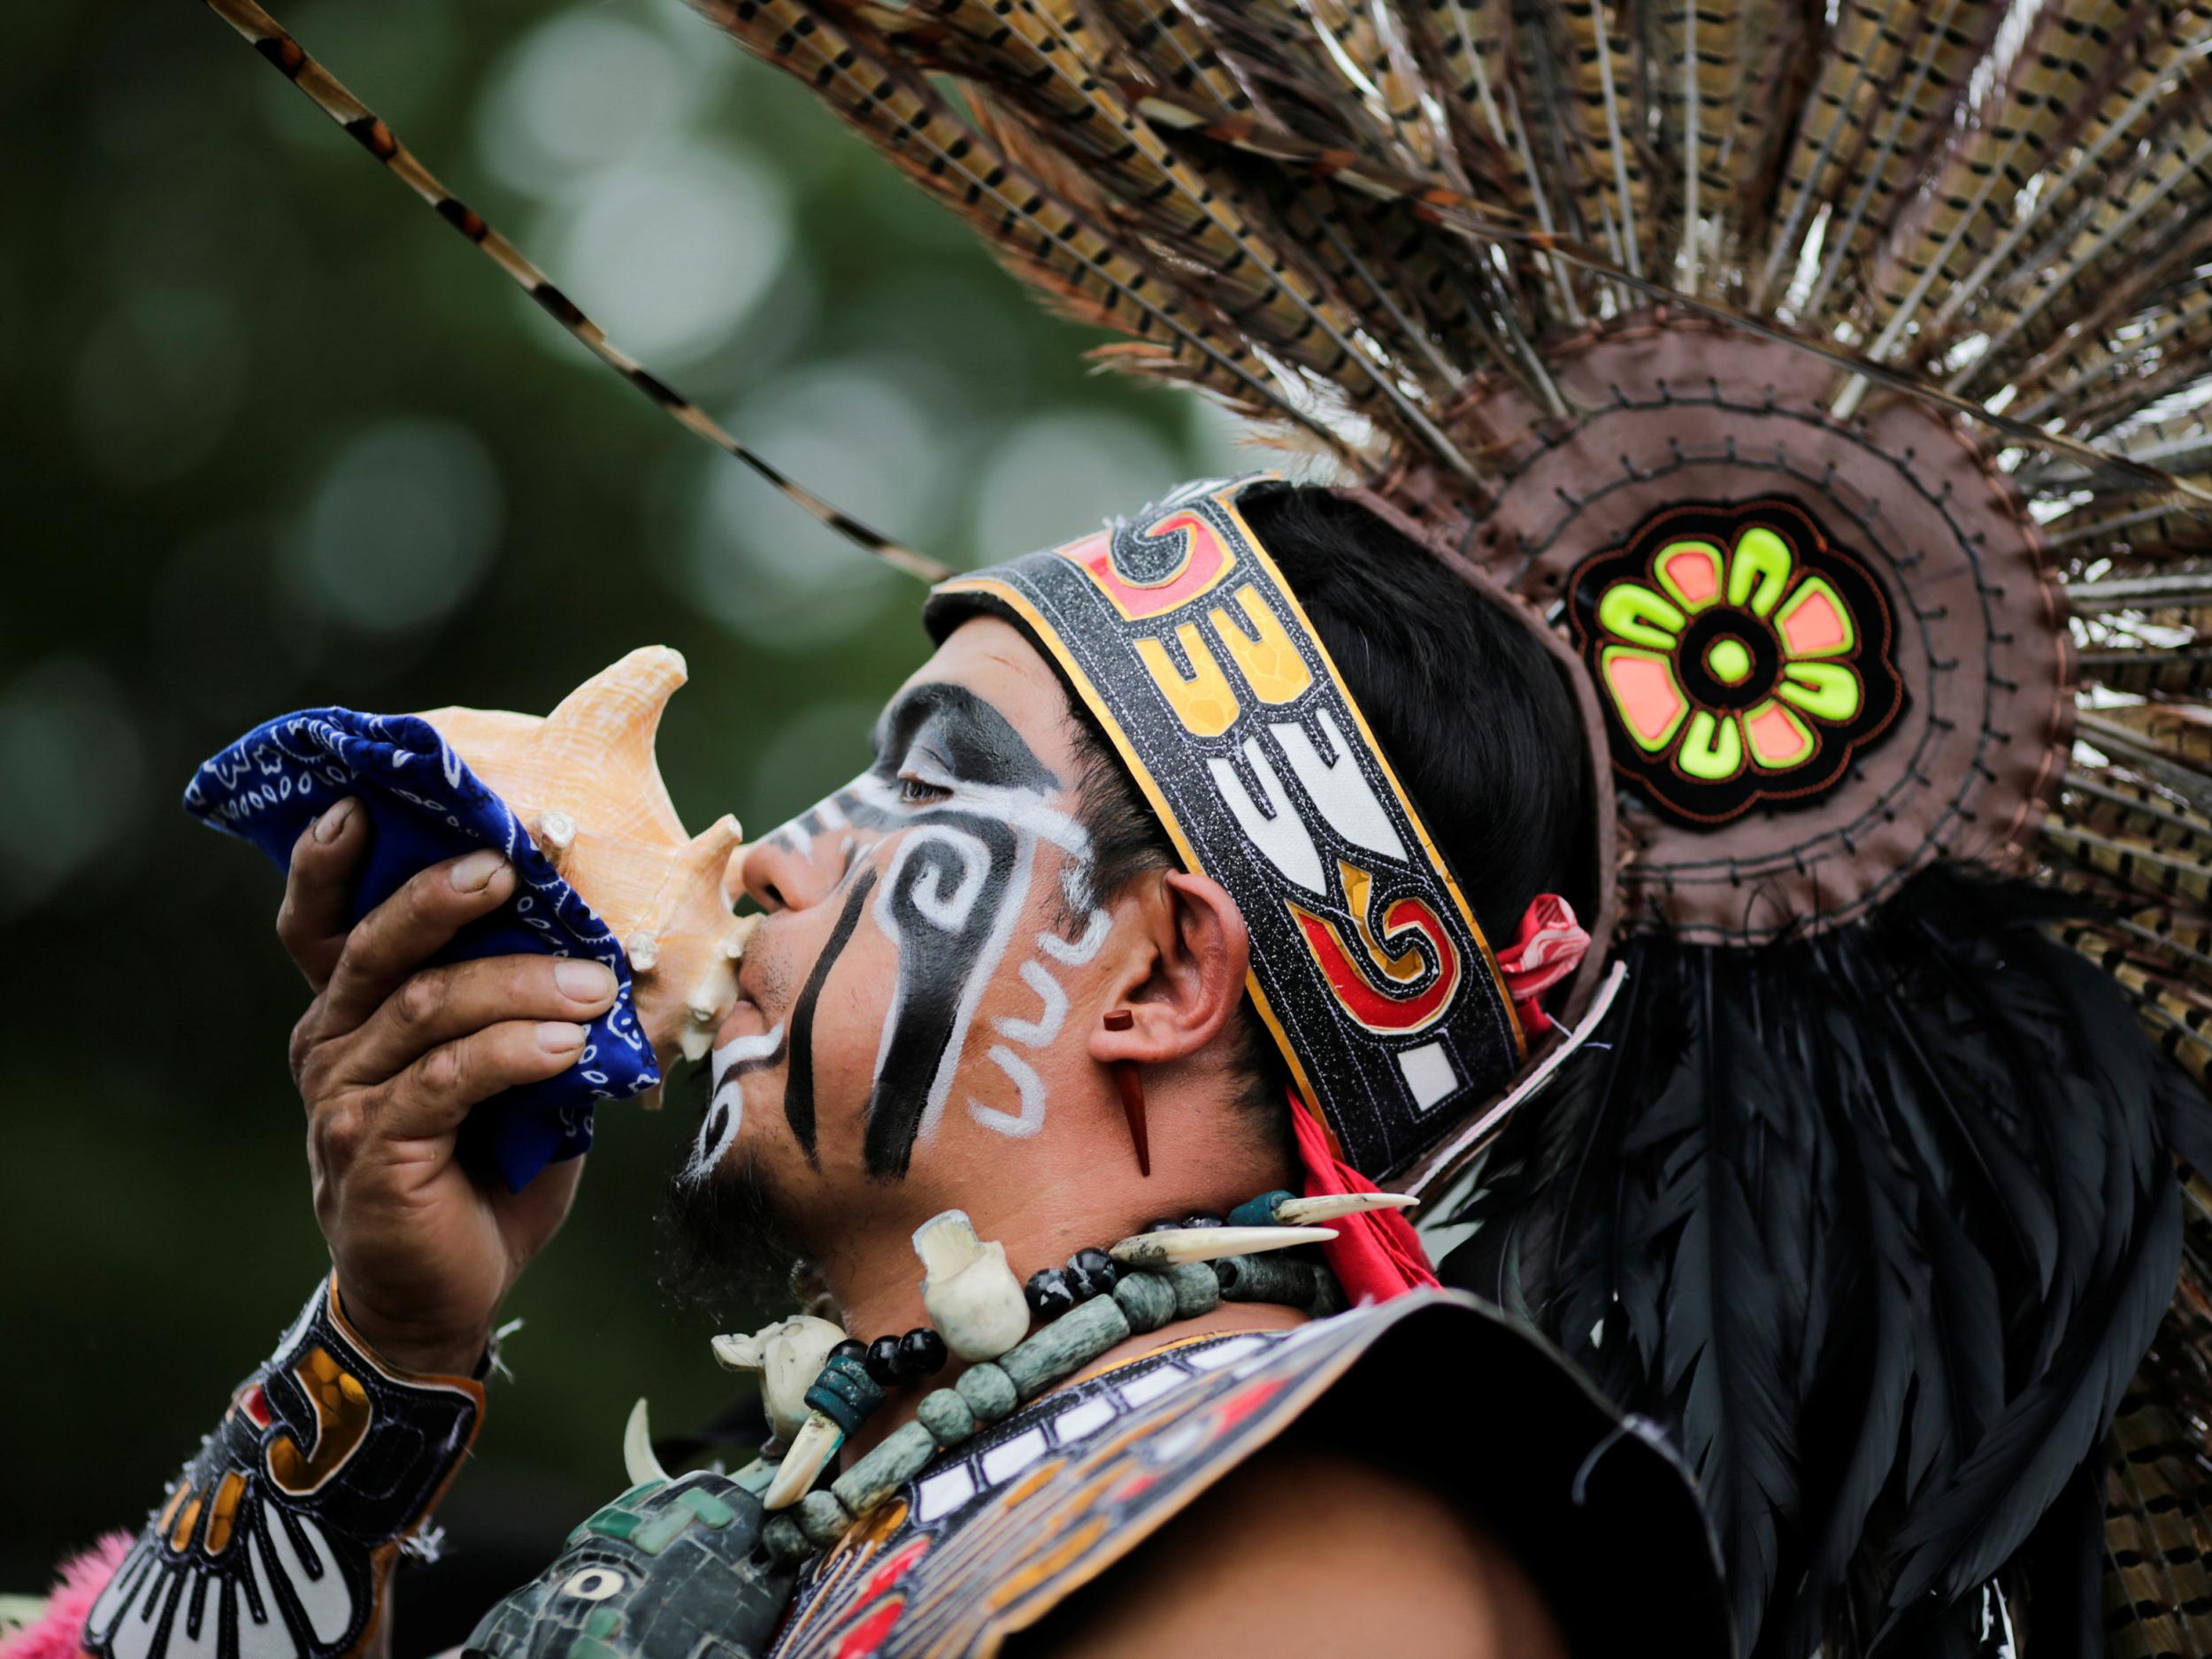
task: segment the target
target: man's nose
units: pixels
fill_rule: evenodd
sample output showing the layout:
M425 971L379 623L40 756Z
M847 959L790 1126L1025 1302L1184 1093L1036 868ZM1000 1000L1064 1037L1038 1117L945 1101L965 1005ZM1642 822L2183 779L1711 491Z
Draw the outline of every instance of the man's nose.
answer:
M806 909L824 899L833 890L845 865L844 835L816 834L804 846L789 833L782 831L738 850L726 874L725 887L732 900L749 895L765 911Z

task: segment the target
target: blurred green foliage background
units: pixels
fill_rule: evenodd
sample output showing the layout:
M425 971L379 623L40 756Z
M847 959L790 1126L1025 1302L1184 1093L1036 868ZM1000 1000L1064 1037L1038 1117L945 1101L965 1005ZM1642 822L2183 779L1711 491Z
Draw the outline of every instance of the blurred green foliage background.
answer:
M389 711L456 703L542 711L586 674L641 642L681 649L694 674L663 728L664 771L688 822L729 809L764 830L861 767L872 710L922 655L918 588L851 550L611 376L202 8L171 0L18 12L0 67L11 212L0 254L6 597L0 617L0 899L11 1077L0 1174L1 1590L39 1589L60 1553L140 1518L323 1270L284 1048L305 995L271 933L280 882L255 854L189 823L176 800L196 762L265 717L326 702ZM960 231L780 75L755 65L672 0L604 0L563 8L514 0L312 0L278 15L458 193L519 242L613 337L800 479L893 534L964 566L1068 537L1188 476L1236 465L1226 428L1197 403L1088 373L1083 332L1042 315ZM575 1520L621 1486L618 1432L631 1400L649 1393L663 1430L703 1422L733 1398L696 1322L674 1314L654 1286L650 1217L686 1115L608 1110L575 1217L513 1298L512 1382L497 1385L478 1458L443 1509L450 1559L402 1582L400 1653L457 1640L487 1598L536 1571Z

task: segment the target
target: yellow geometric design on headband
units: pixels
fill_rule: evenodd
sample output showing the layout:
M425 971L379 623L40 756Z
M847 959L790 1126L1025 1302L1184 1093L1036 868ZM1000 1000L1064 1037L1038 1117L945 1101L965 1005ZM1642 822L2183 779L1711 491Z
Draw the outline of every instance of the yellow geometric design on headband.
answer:
M1176 667L1164 646L1156 639L1146 638L1136 641L1135 649L1143 664L1184 726L1199 737L1215 737L1228 730L1240 716L1240 702L1195 623L1184 623L1176 629L1176 637L1193 669L1187 679Z
M1238 589L1233 598L1258 637L1250 639L1219 607L1210 611L1210 620L1256 696L1269 705L1286 704L1304 693L1312 683L1312 675L1278 617L1261 599L1256 590L1248 583Z

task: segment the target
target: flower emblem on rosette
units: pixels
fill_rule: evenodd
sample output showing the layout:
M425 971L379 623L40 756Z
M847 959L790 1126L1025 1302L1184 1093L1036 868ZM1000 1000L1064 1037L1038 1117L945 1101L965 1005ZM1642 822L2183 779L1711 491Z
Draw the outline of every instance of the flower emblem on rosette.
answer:
M1789 500L1771 499L1735 505L1680 505L1653 516L1622 548L1593 557L1576 570L1570 591L1572 624L1607 710L1616 766L1660 812L1689 824L1723 825L1759 805L1810 804L1842 779L1854 757L1889 730L1905 700L1893 661L1890 607L1864 563L1833 544L1808 511Z

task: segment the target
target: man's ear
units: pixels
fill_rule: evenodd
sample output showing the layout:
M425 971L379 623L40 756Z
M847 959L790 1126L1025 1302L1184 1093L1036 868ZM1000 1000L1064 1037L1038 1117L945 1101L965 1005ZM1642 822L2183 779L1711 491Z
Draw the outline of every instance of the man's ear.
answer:
M1094 1026L1087 1046L1090 1056L1102 1064L1124 1060L1152 1064L1183 1058L1205 1048L1225 1026L1241 1001L1249 964L1249 938L1244 920L1225 888L1210 879L1178 871L1163 871L1141 878L1132 899L1146 944L1112 989L1118 999L1109 1005L1128 1009L1133 1017L1129 1028L1116 1032Z

